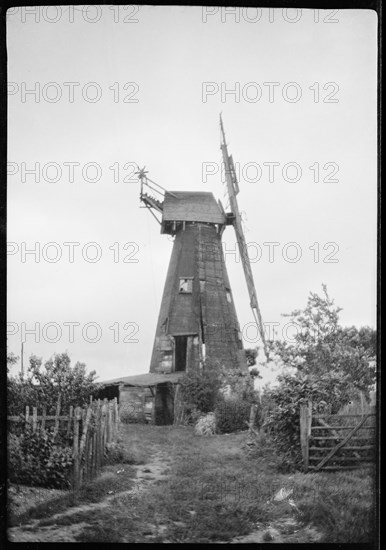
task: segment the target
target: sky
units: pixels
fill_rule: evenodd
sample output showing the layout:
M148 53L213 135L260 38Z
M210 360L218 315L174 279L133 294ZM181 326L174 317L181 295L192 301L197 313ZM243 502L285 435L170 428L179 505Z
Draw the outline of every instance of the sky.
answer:
M69 352L73 363L82 361L103 380L148 372L156 325L172 244L170 236L160 234L159 224L140 205L136 166L146 166L150 178L168 190L210 191L226 206L221 162L219 116L222 112L229 150L235 162L240 188L238 199L263 321L278 330L275 338L293 338L283 314L305 306L310 291L321 294L323 282L341 310L340 319L343 326L376 326L377 150L377 15L369 10L236 9L172 6L13 7L7 14L8 95L8 201L7 224L8 260L8 349L18 356L24 339L24 365L32 353L46 360L54 353ZM228 226L223 237L224 252L245 347L259 345L233 229ZM267 368L263 379L271 377Z

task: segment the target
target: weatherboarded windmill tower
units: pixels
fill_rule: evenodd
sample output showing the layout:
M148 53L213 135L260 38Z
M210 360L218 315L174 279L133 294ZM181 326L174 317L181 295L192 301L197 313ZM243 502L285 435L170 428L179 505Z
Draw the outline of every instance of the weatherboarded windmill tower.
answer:
M237 317L231 288L224 259L221 240L225 228L230 225L234 227L250 298L250 303L262 340L265 345L262 321L257 301L256 292L236 197L239 190L232 157L228 153L222 121L220 116L221 137L221 147L225 171L230 213L225 211L220 201L216 201L212 193L208 192L168 191L150 179L145 169L139 170L138 175L141 185L140 200L160 224L162 234L173 235L174 242L161 303L150 366L150 373L166 374L202 368L206 358L218 361L227 369L239 369L247 371L247 367L240 328Z

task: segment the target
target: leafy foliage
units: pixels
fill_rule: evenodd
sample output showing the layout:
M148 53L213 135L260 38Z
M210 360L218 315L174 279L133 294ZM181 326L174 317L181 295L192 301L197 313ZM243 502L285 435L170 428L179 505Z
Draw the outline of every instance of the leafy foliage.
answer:
M47 414L54 413L58 399L60 394L62 409L68 409L70 405L81 406L87 403L95 388L96 371L86 374L86 364L78 362L72 368L69 354L65 353L56 354L42 365L42 359L32 355L26 377L24 379L21 375L8 377L8 406L9 414L14 415L23 413L27 405L40 407L45 406Z
M68 488L72 462L72 450L70 446L61 446L57 435L52 431L39 431L33 432L31 426L27 425L21 435L9 434L8 445L8 456L9 478L11 482L24 483L29 485L53 488Z
M348 402L350 398L357 395L359 391L364 392L367 398L375 382L376 374L375 362L376 356L376 332L369 327L340 327L339 322L339 314L341 308L336 307L327 292L327 287L323 285L323 297L311 292L305 310L296 310L287 316L297 328L297 333L294 337L292 342L280 341L270 342L270 347L272 351L286 367L292 367L295 376L305 375L310 383L316 383L319 389L326 397L326 401L331 404L333 413Z
M203 413L213 412L219 396L220 389L222 385L222 373L219 365L210 361L207 361L203 370L199 371L192 370L185 374L180 381L181 395L184 402L195 406L197 410Z
M237 398L229 399L230 398L221 400L218 404L215 411L216 419L216 425L218 433L231 433L247 429L246 423L249 419L251 404L247 401Z
M246 421L249 421L251 406L253 404L258 405L258 410L255 421L256 426L260 424L261 407L259 394L254 388L254 377L247 373L236 370L227 374L228 387L230 391L226 394L222 393L217 403L215 411L216 415L217 431L220 433L232 433L236 431L247 429Z
M249 348L245 349L245 354L247 362L247 366L250 367L256 365L256 360L258 353L258 349L257 347L255 348Z
M321 399L326 397L326 393L320 388L318 383L314 381L310 381L308 377L302 374L296 376L286 373L278 377L280 382L278 386L270 390L265 391L262 396L262 404L265 418L264 425L276 447L281 453L289 458L296 464L300 463L301 459L300 438L300 426L299 422L300 414L300 404L310 398L316 405Z
M262 378L257 368L252 368L249 372L250 376L254 379L255 378Z
M19 358L20 357L16 356L13 352L7 352L7 370L12 366L18 362Z
M260 398L254 387L253 378L247 371L240 369L227 370L222 367L218 361L207 360L203 371L193 371L186 373L180 382L182 400L191 407L188 421L193 422L197 421L201 414L206 414L210 412L215 412L217 429L218 433L228 433L246 429L245 421L249 419L251 403L260 403ZM257 350L250 350L254 359L257 355Z
M300 457L299 423L300 404L303 399L311 399L316 407L321 400L327 405L331 413L335 414L361 391L368 398L376 377L375 359L376 355L376 332L367 326L359 329L355 327L344 328L339 325L339 314L341 310L328 295L327 288L323 285L323 297L311 292L305 309L293 311L288 317L297 329L297 333L290 342L277 341L269 343L271 355L275 355L285 368L283 374L278 377L279 387L266 390L263 397L265 416L265 425L271 432L278 449L290 454L296 462Z

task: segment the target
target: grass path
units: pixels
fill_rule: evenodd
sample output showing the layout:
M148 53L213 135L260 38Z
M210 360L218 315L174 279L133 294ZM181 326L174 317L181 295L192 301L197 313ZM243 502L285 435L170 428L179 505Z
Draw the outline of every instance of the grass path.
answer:
M282 466L279 458L269 446L263 444L255 456L248 458L245 445L246 433L213 436L208 438L194 436L192 429L138 425L123 425L121 431L122 442L125 447L126 463L105 466L101 477L84 487L75 500L72 495L40 505L15 520L8 533L9 540L17 542L71 541L92 542L190 542L197 543L226 542L230 543L249 542L366 542L371 538L373 511L373 490L371 473L365 470L341 473L295 474L281 473ZM287 492L277 493L284 488Z

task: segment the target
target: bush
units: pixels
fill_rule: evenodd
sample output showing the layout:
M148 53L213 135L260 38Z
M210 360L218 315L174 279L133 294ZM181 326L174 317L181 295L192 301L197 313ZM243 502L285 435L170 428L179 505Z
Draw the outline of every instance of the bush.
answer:
M265 392L262 397L264 417L264 428L269 434L274 445L279 453L281 453L287 464L300 465L302 461L300 442L300 407L301 403L309 399L313 401L315 405L322 399L327 399L326 393L320 381L315 381L310 377L299 374L294 375L284 374L278 377L280 384L276 387Z
M182 400L185 404L185 423L194 425L202 415L215 412L218 433L230 433L235 431L248 429L245 422L249 420L250 411L252 403L259 404L259 395L254 389L253 379L246 370L240 369L227 370L221 367L219 363L212 360L207 360L203 371L191 371L185 374L180 382ZM256 416L256 426L260 423L260 406L259 412Z
M181 424L185 426L195 426L199 419L206 414L202 412L198 409L196 405L192 404L184 404L184 413L181 419Z
M206 414L214 411L219 395L219 391L222 385L221 374L219 367L207 361L202 371L188 371L180 381L181 395L184 402L193 406L192 408Z
M195 435L204 436L210 436L215 434L216 430L216 419L214 413L210 413L201 416L196 423L194 427L194 431Z
M27 425L24 432L20 435L10 434L8 441L8 454L9 478L11 482L19 483L50 488L68 488L70 484L70 478L72 462L72 450L70 446L62 447L58 444L58 437L51 431L39 431L33 432L31 427Z
M220 433L231 433L237 431L248 429L246 422L250 420L251 405L258 405L254 422L254 427L260 427L261 421L261 412L260 397L258 393L254 388L253 376L241 369L235 369L226 373L226 378L228 394L222 394L218 400L215 411L217 424L217 431Z
M215 410L217 433L231 433L233 432L247 429L246 421L249 421L251 405L251 403L237 398L226 398L218 402Z

